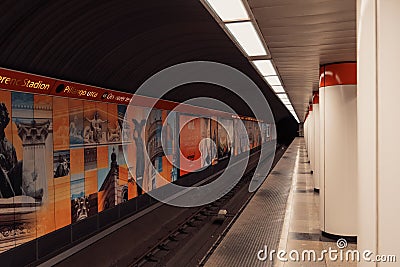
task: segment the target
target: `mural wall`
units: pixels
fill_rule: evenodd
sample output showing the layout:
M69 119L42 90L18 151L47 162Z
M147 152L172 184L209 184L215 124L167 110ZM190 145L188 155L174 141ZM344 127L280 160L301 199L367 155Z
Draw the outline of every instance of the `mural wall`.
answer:
M269 124L248 120L243 120L245 128L235 127L241 119L233 119L231 115L202 117L195 114L179 113L160 108L136 107L127 108L129 97L112 97L107 93L97 95L94 91L85 90L85 95L80 91L55 81L52 87L50 85L43 88L53 88L54 94L39 94L32 88L33 93L20 92L7 89L0 89L0 253L18 245L94 215L150 191L172 182L189 173L201 170L231 155L238 155L270 140L271 129ZM75 94L79 95L68 97L55 94ZM95 96L98 101L88 100ZM99 101L99 97L108 101ZM15 88L19 84L16 79Z

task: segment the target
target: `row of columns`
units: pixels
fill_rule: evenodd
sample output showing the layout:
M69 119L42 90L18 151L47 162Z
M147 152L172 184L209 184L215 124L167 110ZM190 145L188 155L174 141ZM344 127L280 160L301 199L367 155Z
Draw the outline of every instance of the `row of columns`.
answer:
M400 0L357 0L357 62L338 63L321 66L319 90L315 94L304 124L304 134L311 167L313 174L315 190L320 192L321 222L321 231L326 234L357 237L357 247L359 251L370 251L375 255L396 255L399 262L400 257L399 248L400 232L399 228L400 212L397 205L400 201L400 178L399 174L400 129L398 117L400 116L400 91L396 77L398 76L397 65L400 60L400 50L398 46L400 35L395 33L400 22ZM372 261L368 262L359 262L358 266L395 266L395 264Z
M399 262L400 257L399 232L400 211L397 205L400 201L400 180L398 164L400 163L400 128L399 124L400 108L400 91L397 80L397 65L400 60L400 50L397 46L400 42L400 35L397 29L400 22L400 0L357 0L357 62L329 64L321 66L319 90L315 93L304 123L304 136L314 180L315 191L320 191L321 227L322 233L348 237L357 237L357 247L360 252L370 251L375 255L396 255ZM395 266L395 263L372 261L368 262L362 261L357 266Z
M357 63L338 63L321 66L319 91L313 93L313 99L304 123L306 143L311 169L313 173L314 187L315 191L320 193L320 222L321 230L324 234L331 235L354 237L357 235L357 196L356 192L357 184L357 110Z

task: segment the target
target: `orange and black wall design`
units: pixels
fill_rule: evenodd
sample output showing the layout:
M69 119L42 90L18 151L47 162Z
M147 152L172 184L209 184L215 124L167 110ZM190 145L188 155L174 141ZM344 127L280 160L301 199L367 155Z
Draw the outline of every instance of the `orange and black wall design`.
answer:
M178 179L186 174L216 163L220 160L250 150L270 140L270 125L253 121L245 121L246 131L239 132L239 127L234 127L240 119L214 117L200 118L192 114L183 114L173 111L143 107L134 107L127 110L127 105L12 91L0 89L0 252L5 251L16 246L92 216ZM146 151L150 157L145 157ZM178 168L181 162L182 170Z

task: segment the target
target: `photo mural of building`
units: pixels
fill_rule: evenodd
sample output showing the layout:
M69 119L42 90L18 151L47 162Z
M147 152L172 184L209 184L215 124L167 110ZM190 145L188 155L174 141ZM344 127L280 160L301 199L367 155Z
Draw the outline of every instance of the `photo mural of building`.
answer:
M126 186L119 185L119 166L117 162L117 156L113 147L113 151L111 154L111 159L110 168L103 182L100 187L99 192L102 192L99 195L99 202L102 206L102 211L115 206L120 203L128 200L127 197Z
M189 173L197 171L216 163L221 159L229 156L235 147L235 155L249 148L249 144L245 142L246 131L238 132L230 115L218 116L210 113L206 117L188 113L169 111L170 105L166 105L167 109L157 108L151 109L144 106L128 106L130 97L115 98L115 102L106 100L88 100L89 96L65 95L57 96L44 92L27 93L24 87L22 92L0 88L0 253L21 244L77 222L181 178ZM269 124L257 134L253 132L254 122L245 121L247 131L251 134L252 146L257 146L260 140L268 136ZM218 120L227 125L226 129L219 126Z
M162 111L157 109L153 109L150 113L146 125L146 147L149 160L146 167L147 171L147 190L149 191L157 188L157 177L163 170L163 161L162 161L164 154L161 137L162 125Z
M164 110L163 113L163 117L162 136L161 136L163 144L163 148L165 156L163 159L163 173L162 175L165 181L172 182L178 180L178 168L179 164L178 155L178 135L179 137L177 126L177 113Z

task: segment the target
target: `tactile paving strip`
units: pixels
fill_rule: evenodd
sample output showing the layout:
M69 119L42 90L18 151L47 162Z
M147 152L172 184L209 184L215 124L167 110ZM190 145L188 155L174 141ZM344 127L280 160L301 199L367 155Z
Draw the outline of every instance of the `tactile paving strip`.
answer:
M264 261L260 261L257 257L257 253L267 245L269 251L278 249L283 224L285 215L287 201L292 181L293 173L297 155L300 151L299 138L297 138L292 143L274 169L253 197L247 206L219 245L204 266L210 267L219 266L219 267L244 266L272 266L274 263L268 260Z

